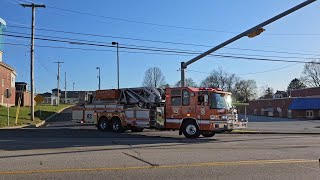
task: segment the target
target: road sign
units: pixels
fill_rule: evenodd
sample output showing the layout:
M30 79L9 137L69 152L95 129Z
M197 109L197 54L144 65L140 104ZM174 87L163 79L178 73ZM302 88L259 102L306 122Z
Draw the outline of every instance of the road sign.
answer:
M5 99L6 98L10 98L12 94L10 90L8 89L7 88L4 92Z
M42 103L44 101L44 97L40 95L38 95L33 99L38 103Z

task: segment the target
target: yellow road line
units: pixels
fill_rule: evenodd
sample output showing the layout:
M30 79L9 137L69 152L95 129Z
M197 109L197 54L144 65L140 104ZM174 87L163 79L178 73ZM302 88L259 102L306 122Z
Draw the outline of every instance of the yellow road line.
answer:
M221 166L227 166L248 165L254 165L275 164L280 164L301 163L313 163L318 162L318 160L296 159L283 159L281 160L260 160L244 161L222 162L215 162L197 163L174 165L150 166L143 166L121 167L112 167L90 168L84 168L62 169L58 169L36 170L14 171L0 171L0 175L11 174L21 174L42 173L54 173L73 172L94 171L106 171L127 170L133 170L150 169L171 168L181 168L200 167Z

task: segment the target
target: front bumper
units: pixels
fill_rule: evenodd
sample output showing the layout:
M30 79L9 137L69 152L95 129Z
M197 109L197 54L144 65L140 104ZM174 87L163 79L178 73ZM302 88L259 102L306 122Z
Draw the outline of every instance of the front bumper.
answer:
M234 121L233 125L233 129L243 129L247 128L248 120L248 118L244 118L246 119L242 119L240 120Z
M219 122L216 121L212 124L215 131L230 131L236 129L243 129L247 128L248 121L247 117L246 119L236 120L230 120L222 122L221 121Z

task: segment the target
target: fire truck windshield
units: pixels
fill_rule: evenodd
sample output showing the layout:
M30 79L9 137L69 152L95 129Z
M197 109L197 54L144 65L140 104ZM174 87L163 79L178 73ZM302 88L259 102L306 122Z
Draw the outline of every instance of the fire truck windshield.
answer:
M220 109L231 108L232 106L232 104L231 95L227 94L213 93L211 93L210 96L210 108L213 109Z

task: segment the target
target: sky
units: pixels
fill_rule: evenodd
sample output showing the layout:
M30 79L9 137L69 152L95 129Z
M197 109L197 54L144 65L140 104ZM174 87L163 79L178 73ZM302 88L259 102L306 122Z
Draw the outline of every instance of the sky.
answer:
M220 1L204 0L200 1L172 0L151 1L147 0L134 1L126 0L93 0L89 1L65 0L37 0L33 2L45 4L47 8L37 8L36 13L36 37L54 37L91 41L98 41L110 46L114 40L121 46L132 47L141 46L148 47L178 49L185 51L198 51L203 52L264 21L304 1L301 0L244 0L240 1L228 0ZM76 90L94 90L98 88L97 67L101 67L101 89L117 88L116 63L116 47L100 47L66 43L35 40L35 87L37 93L50 91L57 86L57 65L53 62L60 61L64 62L61 66L61 87L64 88L65 71L67 75L67 90L72 90L74 82ZM254 38L245 37L215 52L226 55L249 56L279 59L304 61L319 57L320 27L319 21L320 17L320 2L315 2L265 27L266 31ZM231 74L236 74L242 79L252 79L256 80L258 87L269 86L276 90L285 90L292 79L300 77L303 69L303 64L282 62L258 61L208 56L188 66L186 77L192 77L198 84L214 69L221 68ZM136 87L142 85L144 73L148 68L156 66L160 68L165 76L166 82L172 85L180 80L180 62L192 59L195 55L178 54L170 55L166 53L124 49L120 48L119 52L120 62L120 87ZM30 44L30 39L11 37L6 36L4 40L4 62L14 67L18 73L17 81L30 82L30 47L25 45ZM7 23L7 33L25 36L30 34L31 18L31 9L20 7L19 2L31 2L24 0L0 0L0 15ZM46 29L68 32L102 35L105 37L42 31ZM60 8L68 10L83 13L76 13L65 11ZM40 47L38 46L54 46L59 48ZM174 43L160 43L159 41L172 42Z

